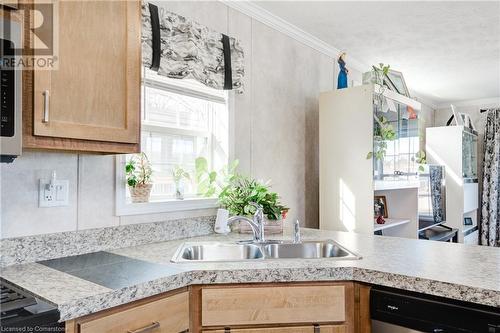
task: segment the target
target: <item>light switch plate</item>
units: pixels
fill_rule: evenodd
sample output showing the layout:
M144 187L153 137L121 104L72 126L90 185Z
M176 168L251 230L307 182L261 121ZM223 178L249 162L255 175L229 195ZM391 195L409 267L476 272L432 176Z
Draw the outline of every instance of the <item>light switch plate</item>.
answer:
M46 179L40 179L39 188L39 207L48 207L69 206L69 180L56 180L53 186L50 188L50 180Z

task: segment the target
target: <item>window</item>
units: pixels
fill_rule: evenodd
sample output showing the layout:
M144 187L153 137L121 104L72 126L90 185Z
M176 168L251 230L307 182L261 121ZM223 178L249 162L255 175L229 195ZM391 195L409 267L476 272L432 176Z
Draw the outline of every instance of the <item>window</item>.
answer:
M195 180L195 160L199 157L203 157L207 160L209 169L220 170L228 161L229 132L228 123L228 99L227 92L209 88L200 83L188 80L169 79L145 68L143 72L142 117L141 149L147 155L153 170L152 180L153 186L151 194L150 203L160 203L176 201L191 201L199 199L207 199L199 197ZM175 183L172 174L172 169L179 167L189 173L190 178L183 181L184 200L177 200ZM121 198L125 197L126 202L130 207L130 194L127 189Z
M408 115L407 106L402 104L396 103L398 110L397 112L387 112L382 114L397 133L397 139L390 141L386 141L387 146L385 155L382 161L376 163L374 172L377 176L381 174L384 180L393 180L412 179L417 177L419 164L416 162L415 155L419 152L420 140L418 130L418 118L410 119Z

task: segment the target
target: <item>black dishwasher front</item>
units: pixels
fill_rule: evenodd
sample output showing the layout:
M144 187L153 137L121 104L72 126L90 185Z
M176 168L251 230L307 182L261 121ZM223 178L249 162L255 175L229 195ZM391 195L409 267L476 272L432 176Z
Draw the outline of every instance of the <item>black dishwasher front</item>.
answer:
M370 296L370 309L372 321L372 333L394 333L417 332L444 333L500 333L500 308L488 307L475 304L451 300L446 298L432 296L389 288L373 287Z

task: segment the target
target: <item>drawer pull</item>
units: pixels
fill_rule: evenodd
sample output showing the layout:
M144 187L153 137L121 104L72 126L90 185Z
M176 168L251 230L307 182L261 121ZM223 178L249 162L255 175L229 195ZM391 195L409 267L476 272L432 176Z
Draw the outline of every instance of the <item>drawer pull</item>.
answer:
M158 322L154 322L150 324L142 328L141 328L134 330L128 330L127 333L145 333L153 330L160 327L160 323Z
M44 123L48 123L49 121L49 90L45 90L43 93L44 98L43 117L42 122Z

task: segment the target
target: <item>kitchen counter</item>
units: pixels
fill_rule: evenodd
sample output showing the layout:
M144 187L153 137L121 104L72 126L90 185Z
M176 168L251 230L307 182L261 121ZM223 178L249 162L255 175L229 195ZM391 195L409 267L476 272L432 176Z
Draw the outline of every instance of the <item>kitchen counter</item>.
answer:
M38 263L30 263L8 266L2 269L0 277L35 296L59 307L62 321L72 319L157 294L194 284L241 283L307 281L333 281L352 280L414 291L492 306L500 307L500 249L494 248L417 240L308 229L302 229L302 240L334 239L348 249L363 257L360 260L305 259L212 263L175 263L169 262L178 246L187 241L232 241L248 239L250 235L231 234L227 235L213 235L153 243L107 251L114 254L158 265L162 274L149 281L119 286L115 288L105 287L105 283L97 284ZM269 236L273 239L282 238Z

